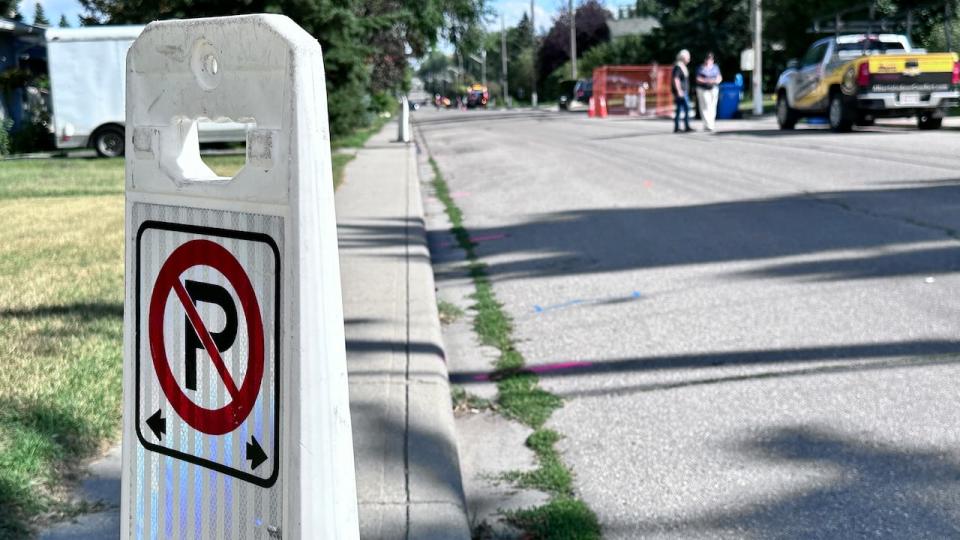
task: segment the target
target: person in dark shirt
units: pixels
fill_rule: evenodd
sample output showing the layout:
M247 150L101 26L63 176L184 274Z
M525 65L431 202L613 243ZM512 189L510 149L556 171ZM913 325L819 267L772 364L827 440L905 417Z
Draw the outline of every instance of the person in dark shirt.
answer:
M678 53L673 69L671 88L675 101L674 133L680 132L680 123L681 113L683 114L684 128L685 133L693 131L689 123L689 102L688 98L689 90L689 73L687 65L690 61L691 57L688 50L684 49Z

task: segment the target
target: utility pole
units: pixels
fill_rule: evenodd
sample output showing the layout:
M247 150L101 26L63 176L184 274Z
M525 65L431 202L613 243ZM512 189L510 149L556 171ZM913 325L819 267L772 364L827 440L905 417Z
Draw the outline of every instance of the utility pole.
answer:
M504 106L509 107L508 96L509 96L508 87L508 65L505 27L503 14L501 14L501 84Z
M487 56L487 52L485 46L481 53L482 63L481 75L482 83L485 88L487 87L487 72L486 74L487 68L486 64Z
M571 79L576 80L578 76L577 69L577 53L576 34L575 13L573 0L569 0L570 22L570 44L571 56Z
M531 87L531 93L532 107L536 109L538 104L537 87L537 75L536 71L537 47L536 31L534 11L535 9L534 0L531 0L530 5L531 39L531 52L532 56L531 61L532 70Z
M762 73L762 9L761 4L762 0L752 0L754 27L753 45L754 61L752 81L753 105L753 112L755 116L759 116L763 114Z

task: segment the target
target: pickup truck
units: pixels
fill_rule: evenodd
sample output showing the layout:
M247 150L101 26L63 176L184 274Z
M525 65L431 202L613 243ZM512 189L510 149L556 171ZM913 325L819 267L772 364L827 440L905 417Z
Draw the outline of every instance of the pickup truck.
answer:
M778 125L783 130L793 129L800 117L827 115L831 129L838 132L850 131L854 125L871 125L876 118L916 117L919 129L939 129L947 109L960 105L960 65L956 53L931 53L913 48L907 36L892 34L867 35L859 34L826 38L815 42L800 61L791 61L778 80L776 89Z

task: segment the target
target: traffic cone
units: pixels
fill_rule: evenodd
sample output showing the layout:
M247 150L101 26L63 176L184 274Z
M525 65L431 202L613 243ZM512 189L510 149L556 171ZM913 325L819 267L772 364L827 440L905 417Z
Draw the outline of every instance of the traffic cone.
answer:
M606 103L605 96L601 96L599 99L599 118L606 118L608 115L607 107Z
M592 118L596 116L595 105L595 101L592 95L589 99L588 106L588 117Z

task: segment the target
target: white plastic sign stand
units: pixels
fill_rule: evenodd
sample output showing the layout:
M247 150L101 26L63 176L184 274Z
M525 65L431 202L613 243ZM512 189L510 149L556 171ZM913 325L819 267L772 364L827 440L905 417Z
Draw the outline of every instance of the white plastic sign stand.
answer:
M410 142L410 108L408 99L406 96L402 96L400 103L400 111L398 127L398 142Z
M126 296L124 320L124 416L121 538L311 539L359 537L323 61L319 43L288 18L275 15L246 16L150 23L129 51L127 60L126 165ZM198 149L197 120L246 122L246 165L232 178L219 176L202 162Z

